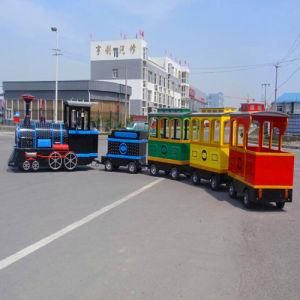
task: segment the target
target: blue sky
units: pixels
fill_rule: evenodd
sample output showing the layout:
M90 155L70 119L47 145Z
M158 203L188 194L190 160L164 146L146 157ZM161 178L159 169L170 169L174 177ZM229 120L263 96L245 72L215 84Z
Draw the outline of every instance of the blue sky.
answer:
M300 0L244 0L155 0L149 1L127 0L79 0L75 1L49 0L0 0L0 82L8 80L53 80L55 75L54 58L49 50L55 46L55 34L49 30L51 26L58 26L60 34L60 47L64 54L60 59L60 79L68 80L75 79L88 79L90 70L89 59L90 40L119 39L121 32L129 37L134 37L138 30L144 30L151 56L158 56L170 53L179 60L188 62L191 69L191 84L205 92L215 92L222 91L226 96L226 104L236 104L246 97L261 99L262 93L261 83L266 82L272 84L268 92L273 99L274 95L275 69L271 64L283 59L291 48L292 50L285 60L291 60L300 58L300 38L295 40L300 32ZM300 66L300 59L282 65L279 71L279 86ZM279 90L279 94L290 91L300 91L300 68ZM296 40L296 47L290 48Z

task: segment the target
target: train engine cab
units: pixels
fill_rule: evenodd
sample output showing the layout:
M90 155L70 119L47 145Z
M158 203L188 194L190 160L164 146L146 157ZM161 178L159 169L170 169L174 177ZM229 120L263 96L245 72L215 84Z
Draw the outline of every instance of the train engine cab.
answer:
M229 163L228 170L229 182L228 189L230 197L242 196L244 206L249 209L253 203L271 202L275 202L277 207L282 209L286 202L292 202L292 197L294 166L294 154L282 151L282 138L287 127L288 118L285 114L274 112L264 112L242 113L232 113L230 121L231 125L230 140Z
M90 103L69 101L64 103L64 123L36 122L30 120L30 103L35 100L35 96L27 95L22 96L26 104L26 113L24 121L16 126L15 139L15 146L8 162L8 166L26 171L32 170L37 171L42 167L47 167L55 171L63 168L67 170L73 170L79 165L85 165L91 163L93 159L98 156L98 136L99 132L96 130L90 130Z

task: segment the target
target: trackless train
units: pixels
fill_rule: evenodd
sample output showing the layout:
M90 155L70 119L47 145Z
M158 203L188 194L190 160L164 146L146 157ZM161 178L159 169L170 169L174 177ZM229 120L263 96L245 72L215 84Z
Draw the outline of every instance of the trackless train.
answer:
M209 181L212 189L217 191L222 183L227 185L229 194L231 198L242 196L244 206L250 208L253 203L270 202L275 202L278 208L283 208L286 202L292 202L292 198L294 167L294 154L282 150L282 139L287 127L288 115L276 112L265 112L263 104L243 104L240 112L232 108L207 108L193 114L187 109L160 108L154 113L149 114L149 131L147 140L147 133L129 130L113 130L108 139L108 150L106 155L100 158L107 171L117 170L119 166L128 166L129 173L137 173L144 166L148 166L151 176L157 176L161 169L173 179L177 179L181 173L191 178L193 184L199 184L202 179ZM64 168L68 170L74 170L77 165L85 165L90 163L98 157L98 131L90 128L90 103L74 102L70 101L65 103L64 110L64 124L58 124L30 121L30 103L34 97L26 95L22 97L26 103L26 115L24 121L16 127L16 144L9 160L9 166L16 167L26 171L31 169L36 171L41 167L48 167L55 171Z
M98 131L94 129L90 130L90 103L86 103L71 101L64 103L64 123L33 122L30 118L30 103L36 99L30 95L22 95L26 105L26 114L24 120L16 126L15 141L15 146L9 160L8 165L26 171L30 170L37 171L42 167L48 167L55 171L63 168L67 170L74 170L79 165L86 165L91 163L94 159L98 157Z
M292 202L292 197L294 166L294 154L282 151L282 139L287 126L288 116L279 112L264 112L264 107L258 104L251 104L248 110L237 112L232 108L221 108L203 109L198 113L190 113L185 109L158 109L157 113L149 114L149 120L150 126L148 148L148 162L151 175L157 175L160 169L170 173L171 179L177 179L180 173L190 176L194 184L200 183L201 179L209 180L212 190L218 190L221 184L227 184L230 197L242 196L244 205L248 208L255 202L275 202L278 208L283 208L286 202Z

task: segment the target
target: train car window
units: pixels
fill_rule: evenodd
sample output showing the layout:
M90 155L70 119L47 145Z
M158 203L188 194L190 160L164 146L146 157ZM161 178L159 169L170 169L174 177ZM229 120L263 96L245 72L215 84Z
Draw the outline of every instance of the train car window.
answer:
M164 139L169 139L169 120L165 118L164 118L160 120L160 137Z
M154 137L157 138L157 127L158 123L157 118L152 117L150 120L150 122L149 133L150 137Z
M77 111L74 109L72 109L71 112L71 119L70 128L74 128L73 129L77 128Z
M268 149L270 148L271 136L271 123L269 121L265 121L263 124L263 148L267 148Z
M174 139L180 139L181 137L181 120L177 119L172 119L171 122L171 138Z
M88 111L84 111L80 114L84 117L84 123L83 121L84 127L82 128L80 129L87 130L89 129L89 124Z
M213 126L213 143L218 144L220 143L220 122L219 120L215 120L212 122Z
M260 129L260 125L258 121L252 121L249 128L248 133L248 143L247 147L259 147L259 139Z
M236 136L237 126L237 122L238 121L234 120L232 122L231 130L230 128L231 132L231 144L232 146L236 146Z
M239 126L238 124L237 133L237 146L239 147L243 147L244 145L244 140L245 130L243 125L241 123Z
M230 136L230 121L225 121L224 124L223 142L225 144L229 144Z
M198 119L193 119L192 124L192 140L195 141L199 141L199 131L200 133L199 123L200 123Z
M280 151L280 138L281 140L280 132L279 128L275 127L274 127L272 131L272 144L271 146L272 150Z
M184 122L184 134L183 139L185 140L189 140L190 138L190 131L189 127L190 121L187 119L185 119Z
M211 142L210 141L210 121L208 120L203 120L201 126L202 132L202 134L201 138L202 142L207 143Z

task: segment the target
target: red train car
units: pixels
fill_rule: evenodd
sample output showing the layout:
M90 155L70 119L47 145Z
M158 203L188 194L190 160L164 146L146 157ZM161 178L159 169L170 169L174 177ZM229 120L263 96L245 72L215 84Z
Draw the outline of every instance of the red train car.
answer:
M287 127L288 118L285 114L274 112L241 112L231 114L231 123L230 144L228 174L229 178L229 194L232 198L242 194L244 206L248 208L255 202L275 202L277 207L282 209L286 202L292 202L292 197L294 166L294 154L282 151L282 138Z

